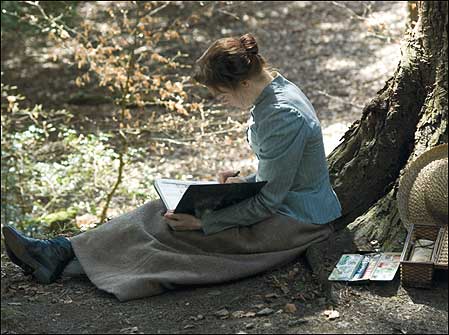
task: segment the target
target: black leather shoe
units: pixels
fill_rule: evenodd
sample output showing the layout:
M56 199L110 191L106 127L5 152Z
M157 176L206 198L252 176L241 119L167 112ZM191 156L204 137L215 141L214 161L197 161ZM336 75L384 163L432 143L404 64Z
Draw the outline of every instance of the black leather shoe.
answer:
M26 237L10 226L4 226L2 230L5 240L10 252L21 262L31 269L33 277L40 283L48 284L54 282L60 275L68 263L74 256L73 250L70 242L67 238L60 236L53 239L46 240L42 240Z

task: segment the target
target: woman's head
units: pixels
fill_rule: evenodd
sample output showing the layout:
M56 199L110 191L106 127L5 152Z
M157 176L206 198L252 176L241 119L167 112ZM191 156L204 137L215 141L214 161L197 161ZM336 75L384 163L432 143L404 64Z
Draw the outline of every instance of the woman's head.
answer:
M255 97L252 94L260 82L260 78L266 76L266 63L263 57L259 55L257 43L254 37L250 34L246 34L240 37L231 37L219 39L212 44L197 61L197 70L194 77L196 81L208 87L212 94L219 97L230 105L241 108L245 108L251 105Z

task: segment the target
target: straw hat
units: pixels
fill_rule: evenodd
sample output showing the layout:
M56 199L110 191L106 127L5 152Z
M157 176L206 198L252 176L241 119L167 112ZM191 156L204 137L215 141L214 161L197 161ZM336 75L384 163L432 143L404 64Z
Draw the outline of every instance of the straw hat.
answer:
M448 225L448 145L444 144L435 147L424 153L411 163L400 180L397 198L397 203L400 216L404 225L408 227L412 224L439 225Z

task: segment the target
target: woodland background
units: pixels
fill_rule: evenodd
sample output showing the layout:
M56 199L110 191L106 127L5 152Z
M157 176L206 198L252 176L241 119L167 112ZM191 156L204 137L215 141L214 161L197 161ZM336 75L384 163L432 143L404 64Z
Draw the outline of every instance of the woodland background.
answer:
M2 2L2 224L12 224L31 232L54 233L75 232L131 209L157 196L152 185L154 178L214 179L217 172L228 168L241 170L243 175L256 170L257 163L245 140L247 112L227 109L210 99L205 90L189 78L194 62L213 40L221 37L251 32L257 36L261 52L272 66L303 89L314 105L322 124L327 154L333 149L352 122L358 120L363 106L383 84L399 60L398 44L405 28L406 4L396 2L388 13L380 11L385 4L372 2L358 4L297 2L291 3L197 2L147 3L87 2ZM361 32L353 31L348 22L361 28Z
M247 111L228 109L212 99L204 88L195 85L190 76L195 61L213 40L227 36L239 36L250 31L257 37L260 52L272 66L301 88L314 105L322 125L327 155L331 154L363 116L364 109L394 73L401 59L404 33L414 24L415 2L376 1L346 2L279 1L165 2L1 1L1 125L2 129L1 188L1 224L11 224L33 237L47 237L59 234L72 235L89 229L157 197L152 184L155 177L213 180L219 170L234 169L245 175L255 171L257 163L246 142ZM397 282L383 286L370 285L358 287L340 285L325 289L303 259L260 276L234 283L179 291L148 299L121 304L83 279L42 286L25 277L5 257L2 245L2 333L32 332L137 333L227 333L318 332L447 333L447 286L430 291L404 290ZM394 234L394 246L401 250L405 229ZM374 237L368 241L375 249L384 247ZM330 310L339 312L337 317L329 317Z

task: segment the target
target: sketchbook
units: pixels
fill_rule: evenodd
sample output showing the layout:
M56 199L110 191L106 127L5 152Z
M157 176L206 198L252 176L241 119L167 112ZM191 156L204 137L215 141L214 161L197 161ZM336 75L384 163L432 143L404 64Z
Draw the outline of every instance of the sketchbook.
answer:
M189 214L200 217L209 211L217 210L237 203L256 195L266 183L266 181L241 183L229 183L221 184L216 181L183 181L172 179L155 179L154 186L159 196L168 210L172 210L176 213L182 213Z
M400 265L401 253L372 253L368 254L343 254L337 264L328 278L331 281L347 281L351 282L364 281L389 281L393 280Z

